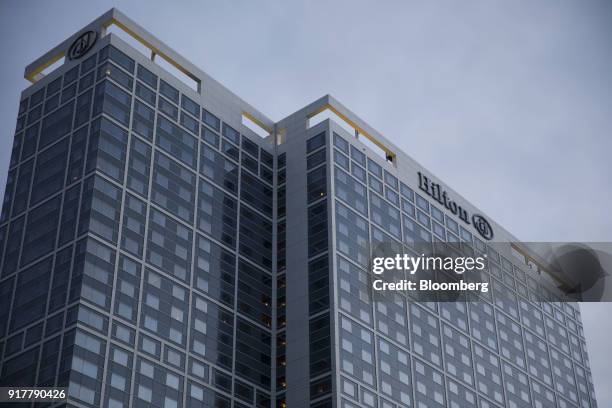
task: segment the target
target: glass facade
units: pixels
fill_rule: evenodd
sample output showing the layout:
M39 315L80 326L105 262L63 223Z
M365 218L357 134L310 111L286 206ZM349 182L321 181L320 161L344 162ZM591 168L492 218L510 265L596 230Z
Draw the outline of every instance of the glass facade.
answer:
M374 155L365 159L357 144L348 137L333 133L335 226L335 272L340 363L337 387L341 397L340 407L509 407L596 407L578 306L571 303L549 303L536 301L538 284L531 271L503 256L457 223L452 214L447 214L377 163ZM422 303L401 294L372 296L368 274L371 247L380 242L391 243L402 249L398 252L417 256L425 249L442 242L451 243L456 250L466 255L488 255L487 273L479 278L491 283L493 290L467 302Z
M85 57L67 64L25 91L20 105L0 221L0 385L67 386L71 405L83 407L358 408L449 408L596 407L579 309L575 304L538 302L539 283L525 267L500 254L457 217L419 192L415 181L329 120L308 128L309 115L300 111L274 125L285 141L257 137L235 121L246 105L224 89L193 91L124 43L103 39ZM463 302L418 302L408 295L371 292L370 257L381 243L391 244L398 252L415 255L446 242L455 253L488 255L488 269L478 279L489 281L493 290Z
M161 406L270 407L272 403L272 323L274 154L229 129L220 133L222 120L111 44L103 48L22 101L0 224L1 302L0 349L2 353L1 384L66 386L74 403L85 406Z

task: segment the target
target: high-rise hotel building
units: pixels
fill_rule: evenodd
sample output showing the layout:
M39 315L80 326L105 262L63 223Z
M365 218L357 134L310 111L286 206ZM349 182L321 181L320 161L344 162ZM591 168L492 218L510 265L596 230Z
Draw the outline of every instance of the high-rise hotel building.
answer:
M25 75L33 84L22 92L0 223L0 386L62 386L68 388L70 407L182 407L397 408L404 407L596 408L579 309L576 304L540 302L536 294L548 274L528 254L508 243L517 240L329 95L276 122L266 117L114 8L26 67ZM369 281L369 254L378 242L392 243L409 254L444 241L463 251L488 255L489 264L484 278L493 289L467 302L417 302L403 294L373 295Z

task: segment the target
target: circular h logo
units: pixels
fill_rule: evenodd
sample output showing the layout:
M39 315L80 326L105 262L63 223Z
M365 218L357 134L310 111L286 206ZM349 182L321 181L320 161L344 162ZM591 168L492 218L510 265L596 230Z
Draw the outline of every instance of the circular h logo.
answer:
M492 228L486 219L480 215L474 214L472 217L472 221L475 228L481 236L487 240L491 240L494 235Z
M93 31L87 31L79 36L71 45L68 51L67 56L69 60L75 60L80 58L84 56L94 45L97 39L97 32Z

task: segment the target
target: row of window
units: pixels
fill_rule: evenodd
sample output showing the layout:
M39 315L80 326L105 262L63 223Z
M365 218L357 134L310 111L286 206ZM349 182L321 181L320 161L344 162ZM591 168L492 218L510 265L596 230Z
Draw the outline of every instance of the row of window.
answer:
M549 350L556 350L546 345L546 341L516 323L507 315L485 302L469 302L469 310L463 302L433 304L433 310L414 307L407 313L409 301L399 294L376 294L376 303L370 292L371 281L367 273L340 255L337 260L339 308L370 327L376 327L379 332L401 346L451 374L468 385L473 385L471 360L472 356L469 345L470 337L476 339L493 353L514 364L523 371L528 372L552 387L551 368L549 360ZM557 353L561 361L566 360L569 364L559 368L564 376L574 377L574 371L579 372L582 368L561 353ZM581 347L577 336L571 336L574 340L573 357L580 364L585 364L586 346ZM444 324L443 332L449 339L443 348L440 335L441 323L438 314L446 321L451 322L458 330ZM455 348L455 344L467 344L459 351ZM571 385L575 388L577 382L571 381ZM524 360L529 357L528 365ZM572 400L576 395L575 390L573 394ZM442 366L444 360L446 365Z
M413 389L417 405L446 407L444 383L450 388L448 396L451 400L474 403L477 391L482 396L504 406L506 402L512 406L531 406L532 399L540 401L546 400L554 407L553 384L542 384L542 377L531 377L501 359L494 353L475 343L471 353L469 339L447 325L443 327L445 367L435 365L428 356L419 354L419 348L414 348L412 354L379 336L375 342L373 333L340 314L341 369L345 376L341 382L341 393L365 406L376 407L377 394L371 390L376 390L390 406L410 406ZM578 366L576 376L583 384L579 392L571 371L566 378L555 382L555 391L574 403L589 401L587 374ZM411 332L421 333L422 327L413 326ZM443 371L447 374L445 381ZM563 365L561 358L558 364ZM415 305L416 310L422 309Z
M367 217L368 211L367 200L363 200L368 185L370 189L370 195L376 197L373 204L380 204L382 197L394 206L398 208L418 222L414 239L432 241L432 236L426 231L421 231L420 227L433 232L433 241L446 240L453 242L464 242L476 248L482 252L486 252L486 245L451 218L447 216L435 206L418 194L370 159L339 135L334 133L334 160L336 164L335 174L337 195L363 215ZM507 282L512 286L517 285L523 285L530 277L502 256L501 261L505 268L509 264L510 275L514 274L514 278ZM384 221L384 217L388 212L397 222L397 212L394 208L388 209L388 205L383 205L383 214L369 214L376 221ZM577 309L570 305L565 305L565 311L573 318ZM387 232L397 237L397 231L392 231L387 228ZM388 227L389 223L379 224L384 227ZM498 263L500 258L499 254L495 254ZM371 194L375 191L379 196ZM407 224L415 224L411 221Z
M310 393L311 407L324 407L331 406L331 399L327 397L331 394L332 382L331 376L322 376L331 370L331 335L329 301L328 216L327 208L328 204L327 196L327 132L321 132L306 140L306 165L307 169L306 180L306 189L308 206L307 211L308 240L308 296L309 332L309 359Z
M276 306L277 332L275 341L276 349L276 387L277 393L275 397L276 408L286 406L285 391L287 387L286 376L286 336L285 332L286 326L286 221L286 179L284 175L286 170L286 153L282 153L277 156L277 180L278 184L276 188L277 206L276 239L276 255L277 259L276 288Z
M421 210L414 210L415 206L408 201L416 202L418 207L430 210L434 218L444 220L444 215L420 196L401 183L399 189L403 190L402 199L402 204L410 204L411 211L406 215L406 205L402 206L404 213L400 217L400 211L391 203L370 189L369 194L369 207L367 197L368 188L340 167L335 165L335 185L336 197L356 211L362 216L367 217L378 227L382 228L389 236L382 234L383 241L392 243L403 238L404 242L419 253L432 251L432 236L428 229L432 228L432 220ZM524 295L529 294L531 300L539 300L543 297L539 292L542 288L535 279L527 275L510 263L510 273L496 275L495 264L490 265L493 274L516 291ZM433 221L434 228L437 224L444 232L443 236L433 238L433 244L440 247L443 243L442 238L452 241L447 248L458 252L472 251L472 235L461 227L461 239L468 240L466 244L450 232L450 227L447 236L445 229ZM479 240L474 237L474 247L480 251L486 251L487 247ZM364 223L357 219L355 226L363 225L363 233L367 235L367 229ZM454 223L458 233L460 231L455 222L446 217L447 224L450 226ZM500 255L493 251L492 261L500 259ZM373 235L379 235L378 230L373 227ZM571 313L575 309L569 306L565 308ZM509 263L505 258L501 257L502 262ZM404 224L403 234L399 227ZM367 247L363 247L366 251L363 255L367 254ZM353 168L360 167L355 163ZM367 256L362 256L364 262ZM340 213L347 213L342 209Z
M334 168L336 197L343 202L336 201L336 231L338 251L350 258L350 262L341 257L337 259L339 304L341 309L372 328L375 324L378 331L430 363L443 369L467 387L473 387L497 402L504 404L501 388L502 368L510 381L518 381L506 397L511 405L520 406L525 403L525 385L528 376L516 367L527 370L526 355L532 355L529 365L530 374L552 387L572 401L578 401L576 376L586 377L583 369L558 352L560 360L567 359L566 371L562 370L563 363L558 363L561 379L552 382L547 348L543 352L534 344L525 352L521 335L545 347L547 343L521 327L513 319L520 321L544 338L550 337L552 344L569 355L571 348L562 342L564 323L572 324L565 313L575 317L574 307L563 305L564 310L547 305L550 318L544 316L532 302L526 299L514 298L514 303L506 299L509 291L504 285L520 290L520 282L526 287L529 277L491 249L491 274L496 277L497 290L493 290L498 309L482 302L470 304L471 320L468 336L444 322L442 328L436 315L423 309L414 309L426 315L426 324L420 324L415 316L410 315L410 346L406 325L407 310L404 299L399 295L373 302L369 289L370 284L368 274L354 265L354 261L367 271L370 248L376 247L376 241L389 242L408 238L415 242L433 239L426 232L439 222L450 229L445 234L457 233L457 240L479 241L453 221L445 223L444 214L410 189L373 167L366 172L367 162L356 149L352 155L349 144L335 134ZM351 345L343 342L346 350L345 372L380 391L390 389L380 377L377 385L373 376L374 371L363 365L371 360L370 353L355 352ZM464 303L439 305L442 317L468 332L468 312ZM447 406L442 388L428 396L428 388L417 381L415 386L417 402L433 406ZM375 394L358 396L355 385L350 387L352 399L366 406L376 406L378 399ZM476 352L488 357L473 368L470 335L492 349L492 352L474 342ZM494 355L498 365L499 374L487 371L486 364ZM573 336L576 361L583 365L583 354L578 352L579 336ZM400 234L400 208L404 214L402 221L411 228L408 236ZM406 397L387 395L391 400L408 405L411 392L409 388ZM380 376L388 372L379 352ZM349 356L362 354L359 365ZM357 214L370 219L377 226L371 225ZM583 385L585 400L589 401L588 392ZM475 393L471 393L470 401L475 402ZM478 250L488 251L484 243ZM500 310L506 311L512 318L505 316ZM402 374L396 373L392 378L398 379ZM496 355L515 364L510 365ZM444 342L440 336L440 329L444 334ZM549 327L543 327L547 320Z

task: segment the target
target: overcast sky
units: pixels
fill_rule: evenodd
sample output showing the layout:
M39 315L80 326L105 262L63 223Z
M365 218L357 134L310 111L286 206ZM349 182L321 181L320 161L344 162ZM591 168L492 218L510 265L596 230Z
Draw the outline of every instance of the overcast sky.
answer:
M0 90L0 121L5 129L0 136L0 195L2 197L20 91L28 84L22 79L24 66L114 5L136 21L275 121L325 94L330 93L431 171L523 241L612 241L612 159L612 1L471 1L467 2L357 1L143 1L109 2L0 0ZM612 406L612 362L607 344L612 333L612 304L582 304L583 317L600 407Z

